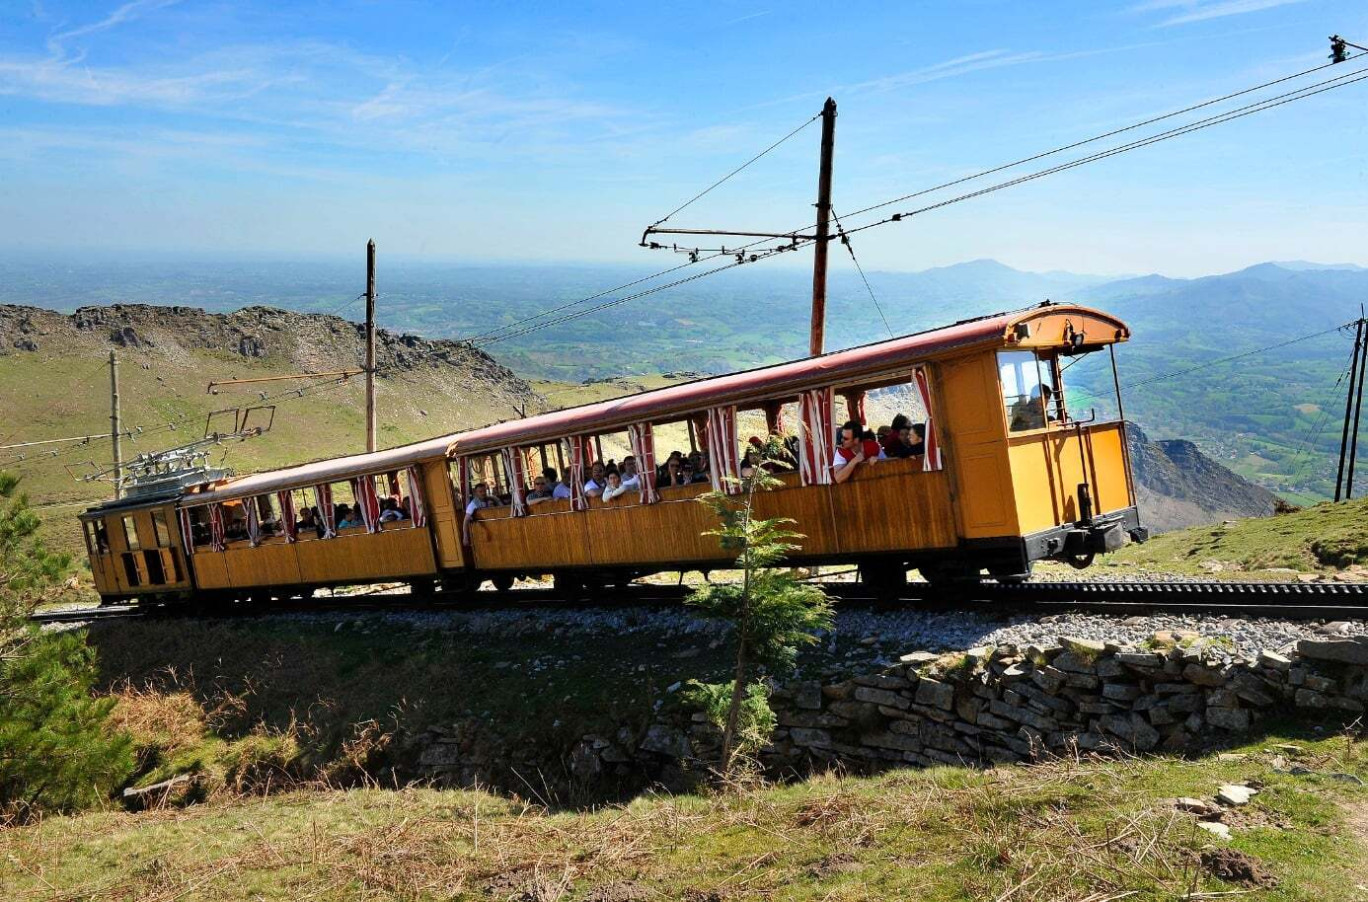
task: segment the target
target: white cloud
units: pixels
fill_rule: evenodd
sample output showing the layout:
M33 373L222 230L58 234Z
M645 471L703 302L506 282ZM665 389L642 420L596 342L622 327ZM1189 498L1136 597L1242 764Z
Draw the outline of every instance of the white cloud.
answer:
M86 37L116 27L121 24L136 20L148 13L177 4L181 0L132 0L117 8L108 16L102 20L59 33L49 38L48 47L57 57L62 54L63 45L72 39Z
M1169 10L1184 10L1158 23L1160 27L1164 27L1252 13L1305 1L1301 0L1148 0L1130 8L1129 12L1142 13Z

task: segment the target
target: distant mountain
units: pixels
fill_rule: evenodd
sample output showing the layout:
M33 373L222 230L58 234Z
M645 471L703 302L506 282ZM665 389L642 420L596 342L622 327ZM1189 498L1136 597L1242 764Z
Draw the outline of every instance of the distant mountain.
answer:
M1280 261L1272 264L1288 270L1301 271L1344 270L1357 271L1365 271L1365 267L1354 264L1343 263L1339 264L1326 264L1303 261Z
M1205 455L1191 441L1177 440L1153 442L1136 424L1129 424L1127 431L1142 521L1154 531L1159 532L1218 522L1231 518L1272 515L1277 498L1269 491L1248 481Z

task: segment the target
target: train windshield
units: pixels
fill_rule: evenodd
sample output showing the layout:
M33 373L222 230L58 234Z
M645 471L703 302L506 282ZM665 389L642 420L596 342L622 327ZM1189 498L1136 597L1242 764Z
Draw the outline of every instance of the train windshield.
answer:
M1045 428L1078 420L1087 421L1115 417L1119 411L1119 403L1116 397L1114 376L1108 355L1093 352L1064 356L1053 352L1005 351L998 354L999 379L1009 432L1015 433Z

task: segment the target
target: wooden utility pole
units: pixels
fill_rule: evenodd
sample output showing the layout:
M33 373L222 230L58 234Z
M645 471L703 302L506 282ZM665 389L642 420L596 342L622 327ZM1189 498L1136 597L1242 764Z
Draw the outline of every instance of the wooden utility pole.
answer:
M1343 497L1343 486L1351 428L1351 424L1355 395L1355 384L1357 380L1363 343L1364 321L1362 317L1356 325L1355 337L1352 354L1342 431L1342 439L1339 457L1334 501L1339 502Z
M366 335L366 417L367 427L366 444L367 452L374 453L377 449L376 433L377 425L375 398L375 269L376 246L373 239L368 241L367 248L366 321L365 327Z
M1358 375L1357 397L1352 428L1345 496L1346 500L1352 499L1353 485L1358 441L1363 399L1365 375L1368 371L1368 335L1365 335L1360 355L1360 365ZM1361 314L1360 323L1360 328L1368 333L1368 324Z
M121 482L123 473L121 447L121 419L117 353L111 349L109 356L111 399L111 432L114 473L114 496L116 500L122 497Z
M810 343L810 356L820 356L824 349L824 338L830 213L836 105L834 99L828 97L821 112L822 124L816 225L814 255L813 286Z

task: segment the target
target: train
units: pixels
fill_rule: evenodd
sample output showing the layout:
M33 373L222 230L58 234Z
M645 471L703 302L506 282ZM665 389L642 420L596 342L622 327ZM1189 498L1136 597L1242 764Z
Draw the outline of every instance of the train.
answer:
M735 559L710 533L715 515L696 499L707 491L732 491L752 445L782 446L788 453L766 463L779 484L753 498L757 517L788 517L799 538L788 562L795 566L851 565L877 591L895 594L913 569L934 584L1025 580L1039 560L1065 561L1079 567L1148 533L1138 514L1115 351L1131 334L1122 320L1087 306L1046 302L814 357L696 380L467 430L373 453L353 454L239 477L201 470L170 473L79 514L95 586L104 604L299 600L328 587L406 583L419 592L471 592L487 583L505 592L519 579L550 579L567 592L619 586L653 573L728 569ZM913 456L870 460L840 480L834 477L843 422L872 426L870 410L910 412L922 436ZM1112 370L1104 417L1071 408L1079 396L1064 384L1065 370L1089 355ZM632 456L641 475L633 489L607 501L583 490L596 465L617 454ZM660 485L655 477L672 442L710 461L705 482ZM533 482L549 467L563 475L571 496L529 503ZM483 507L469 503L475 493L504 503Z

